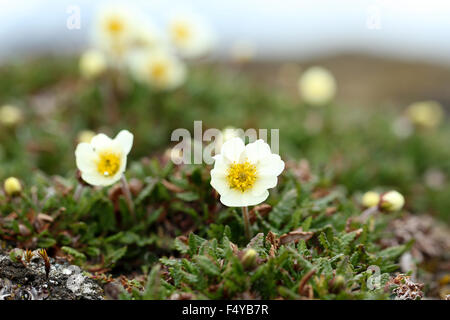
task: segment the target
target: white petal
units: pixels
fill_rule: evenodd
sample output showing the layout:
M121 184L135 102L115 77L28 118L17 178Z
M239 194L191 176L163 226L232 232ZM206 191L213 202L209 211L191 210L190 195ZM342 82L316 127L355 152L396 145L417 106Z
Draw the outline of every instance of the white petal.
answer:
M216 173L217 174L226 175L229 167L229 164L225 161L224 157L220 154L213 157L215 161L214 163L214 167L212 171L215 171Z
M126 130L121 130L115 138L114 141L118 143L122 148L124 154L127 155L130 151L132 147L133 143L133 134Z
M89 143L79 143L75 151L76 163L76 164L79 170L89 172L96 171L96 166L95 161L97 156L92 147Z
M108 186L113 184L120 180L121 174L117 174L113 177L105 177L101 175L98 173L90 173L82 172L82 178L83 180L91 185L96 186Z
M109 137L102 133L100 133L93 137L90 143L93 148L97 150L107 147L111 145L113 140L109 138Z
M258 176L276 176L280 175L282 171L283 171L285 166L284 161L282 161L279 155L275 154L272 154L260 160L257 167Z
M221 149L221 153L225 159L226 160L230 162L238 162L242 153L245 149L244 141L240 138L236 137L226 141L223 145Z
M258 177L254 185L250 191L252 195L257 196L258 196L264 193L267 189L274 188L277 184L278 180L277 176L265 176L263 177Z
M243 202L243 193L240 192L235 190L231 190L231 191L226 193L226 194L221 195L220 200L223 204L229 207L240 207L248 205Z
M267 199L270 193L266 190L261 194L257 196L252 195L250 192L244 192L244 193L237 191L233 190L226 194L221 196L220 201L225 205L229 207L236 207L251 206L259 204Z
M271 155L271 150L269 145L261 139L258 140L252 143L247 144L245 147L245 151L244 155L248 160L248 161L252 163L256 163L261 159ZM242 159L243 162L246 159Z
M256 196L248 192L244 193L243 198L243 202L246 203L247 206L252 206L257 205L263 202L268 198L269 194L269 193L266 189L263 193Z
M222 196L227 194L232 191L229 187L229 186L225 178L220 176L215 176L212 172L211 175L211 181L210 183L213 188Z

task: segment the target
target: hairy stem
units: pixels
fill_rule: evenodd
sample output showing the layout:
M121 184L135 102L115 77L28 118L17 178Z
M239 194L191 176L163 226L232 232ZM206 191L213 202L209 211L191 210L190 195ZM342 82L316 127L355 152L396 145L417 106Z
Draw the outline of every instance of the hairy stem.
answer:
M121 179L122 185L122 191L124 195L126 200L131 214L134 221L136 221L135 213L134 208L134 204L132 198L132 196L130 190L129 185L125 176L126 175L122 175Z
M247 240L250 240L252 236L250 226L250 222L249 217L248 208L249 207L246 206L242 207L244 224L245 234Z

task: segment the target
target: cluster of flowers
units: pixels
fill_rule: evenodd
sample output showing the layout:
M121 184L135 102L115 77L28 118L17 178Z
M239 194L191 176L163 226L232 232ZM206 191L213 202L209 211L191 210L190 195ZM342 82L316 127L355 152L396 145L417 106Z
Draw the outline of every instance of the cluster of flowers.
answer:
M169 19L166 32L162 32L150 19L128 7L111 6L100 8L92 35L94 47L82 54L79 65L82 75L88 78L96 78L107 70L128 71L138 81L160 90L167 90L176 88L184 82L186 77L186 66L182 59L196 59L204 56L212 49L215 42L215 38L211 28L201 17L191 12L174 12Z

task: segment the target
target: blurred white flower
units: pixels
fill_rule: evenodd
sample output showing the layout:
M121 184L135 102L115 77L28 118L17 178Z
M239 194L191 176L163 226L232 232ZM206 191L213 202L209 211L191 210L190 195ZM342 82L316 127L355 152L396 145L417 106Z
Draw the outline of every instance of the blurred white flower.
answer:
M380 209L388 211L397 211L403 208L405 201L403 195L396 191L390 191L381 195L380 202L380 206L379 204Z
M90 79L90 78L94 78L100 75L106 70L107 64L105 57L101 51L92 49L86 51L81 55L79 63L79 68L81 73L83 77Z
M18 107L11 105L3 105L0 109L0 123L3 125L8 127L13 126L17 124L22 121L23 117L22 111Z
M401 116L403 117L398 117L392 124L392 132L398 137L403 139L408 137L412 134L414 130L413 126L411 122L408 118Z
M119 6L109 6L105 7L101 7L98 13L94 33L94 39L96 46L104 52L105 52L110 63L114 66L120 66L132 44L134 31L135 31L135 19L136 14L127 7Z
M406 110L406 114L413 124L421 127L428 128L433 128L438 126L441 122L444 116L443 109L439 102L433 101L422 101L420 102L416 102L410 105Z
M321 67L315 66L306 70L301 76L298 81L298 88L301 96L304 101L310 105L319 106L329 103L334 97L336 92L336 81L333 75L327 70Z
M139 82L145 83L156 89L165 90L174 89L183 84L186 78L186 68L183 62L168 50L162 49L155 49L131 56L129 61L132 74Z
M430 188L437 190L442 189L444 186L446 181L446 177L445 173L441 170L437 168L428 168L424 174L424 179L425 185L429 187Z
M147 18L141 17L140 18L136 17L138 23L134 23L131 38L131 45L133 49L153 49L157 48L161 46L167 46L167 42L159 28Z
M369 191L365 193L362 198L362 205L368 208L374 207L378 205L380 200L380 196L377 192L371 191Z
M215 38L211 28L201 17L190 12L178 12L170 16L168 28L169 38L174 46L181 55L187 58L197 58L203 56L211 51L215 43Z
M81 176L84 181L95 186L108 186L120 180L126 168L127 156L132 148L133 140L133 136L128 130L122 130L113 140L104 134L99 134L92 138L90 143L83 142L78 144L75 153L77 166L81 173Z
M231 207L243 207L251 205L256 205L266 200L269 194L268 189L275 187L277 184L277 178L284 169L284 163L278 155L272 154L269 145L262 140L258 140L245 146L243 140L237 137L226 141L222 146L220 155L214 156L215 161L213 170L211 172L211 184L217 191L220 195L220 201L225 205Z

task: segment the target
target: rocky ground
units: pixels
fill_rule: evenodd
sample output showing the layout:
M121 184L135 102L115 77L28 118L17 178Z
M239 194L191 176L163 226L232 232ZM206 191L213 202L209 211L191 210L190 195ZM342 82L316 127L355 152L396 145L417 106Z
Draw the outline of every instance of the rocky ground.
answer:
M85 275L79 267L66 262L50 259L50 270L47 278L44 261L39 255L35 254L29 263L23 260L15 262L12 261L10 256L0 253L0 300L76 300L80 299L99 300L103 299L103 290L97 283Z

